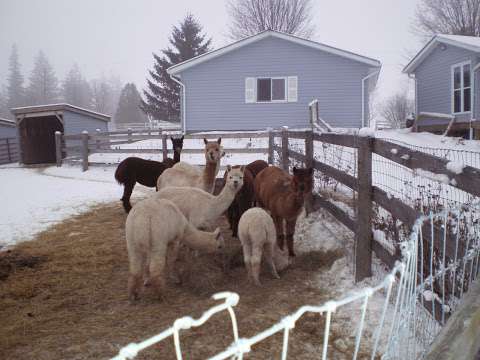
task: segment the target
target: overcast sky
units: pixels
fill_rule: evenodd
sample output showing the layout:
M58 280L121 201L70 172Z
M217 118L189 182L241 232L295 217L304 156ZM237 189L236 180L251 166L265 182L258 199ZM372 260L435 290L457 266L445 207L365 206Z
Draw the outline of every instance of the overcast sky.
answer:
M40 49L44 51L61 79L76 61L88 79L111 74L119 76L123 82L135 82L139 88L144 88L147 71L153 64L152 52L158 52L167 45L172 26L190 12L199 20L207 34L212 37L214 48L230 42L226 36L228 21L224 0L178 0L172 1L148 0L0 0L0 85L5 84L10 51L13 43L18 45L22 68L27 80L33 65L33 58ZM314 0L314 22L316 26L316 33L313 40L378 59L383 65L379 86L379 96L383 98L406 86L406 76L400 72L407 59L407 54L413 54L422 43L412 34L410 26L418 0Z

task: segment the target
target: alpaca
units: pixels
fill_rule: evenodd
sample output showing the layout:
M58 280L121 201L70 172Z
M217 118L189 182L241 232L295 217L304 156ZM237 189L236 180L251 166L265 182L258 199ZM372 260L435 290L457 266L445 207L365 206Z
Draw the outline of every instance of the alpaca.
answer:
M243 214L239 222L238 229L239 238L242 244L245 264L249 278L252 279L255 285L261 286L259 279L260 267L263 253L266 261L270 268L272 274L275 278L279 278L274 261L274 255L276 244L276 233L275 226L271 217L265 210L256 207L248 210Z
M271 166L261 171L255 179L254 184L255 197L260 206L270 211L276 227L278 245L283 251L285 238L286 239L289 256L295 256L293 245L293 239L297 218L303 207L305 197L311 193L313 185L313 168L304 169L293 167L293 176L278 167ZM286 223L286 237L284 234L284 219Z
M213 233L198 230L188 221L175 204L167 200L150 197L138 203L127 216L126 225L126 238L129 261L129 268L128 291L129 297L132 301L138 298L144 272L148 267L150 282L156 293L160 297L165 286L165 267L167 266L169 271L173 271L180 241L193 249L211 253L215 252L223 248L224 240L218 227Z
M268 166L268 163L262 160L257 160L246 165L244 180L244 184L241 190L237 194L227 212L227 218L229 222L233 237L238 237L238 223L243 213L254 205L255 207L254 190L253 185L254 179L259 172Z
M167 199L176 204L176 205L192 225L198 228L203 227L208 228L212 222L218 219L228 208L237 194L244 184L244 175L245 167L233 168L227 165L226 178L226 183L219 195L215 196L205 191L198 188L188 187L168 187L161 190L153 196L159 199Z
M157 184L157 190L170 186L192 187L199 188L209 193L213 193L216 177L219 171L221 158L225 155L221 146L221 137L216 141L208 141L204 138L205 148L205 154L206 164L203 171L202 171L197 167L181 161L170 169L166 170L158 179Z
M183 147L183 136L177 139L171 138L174 151L174 159L168 159L163 162L142 159L137 157L128 157L119 164L115 172L115 178L119 184L123 184L124 190L121 200L124 208L127 213L132 209L130 198L136 182L148 187L156 187L158 178L164 171L166 169L173 166L173 162L180 159L180 154Z

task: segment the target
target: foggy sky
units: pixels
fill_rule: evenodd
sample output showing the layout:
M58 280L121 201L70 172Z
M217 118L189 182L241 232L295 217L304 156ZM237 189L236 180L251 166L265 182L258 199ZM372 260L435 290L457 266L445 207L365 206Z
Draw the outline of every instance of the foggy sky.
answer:
M152 52L158 52L167 45L172 26L188 13L192 13L204 27L204 31L213 38L214 48L228 44L227 31L228 18L224 0L176 0L172 1L146 0L0 0L0 86L5 85L8 66L8 59L13 42L17 44L23 73L27 81L33 65L33 59L40 49L44 50L60 81L75 62L79 65L85 77L89 80L104 75L118 75L123 82L135 82L138 88L144 88L147 71L153 64ZM408 58L407 54L414 54L422 43L411 31L411 23L417 0L314 0L314 22L316 26L316 33L313 40L378 59L383 65L379 86L379 97L384 98L405 87L408 78L400 72Z

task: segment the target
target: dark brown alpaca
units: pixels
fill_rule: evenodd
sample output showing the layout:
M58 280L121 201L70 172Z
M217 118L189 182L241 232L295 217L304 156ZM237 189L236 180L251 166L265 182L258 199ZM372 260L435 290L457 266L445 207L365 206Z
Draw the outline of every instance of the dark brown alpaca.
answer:
M183 147L183 141L184 137L183 137L177 139L171 138L174 151L174 159L167 159L163 162L148 160L136 157L130 157L122 161L118 166L115 173L115 178L119 184L124 185L124 191L121 199L124 208L127 213L131 210L130 198L133 191L134 187L137 182L148 187L156 187L158 178L166 168L172 167L175 163L180 161L180 154Z
M227 211L227 216L232 232L232 236L237 237L238 235L238 224L241 217L245 211L251 208L254 204L254 179L257 174L266 167L268 167L268 163L262 160L257 160L252 162L245 167L244 176L243 180L244 184L241 190L236 195L234 200ZM238 168L241 166L233 166L233 168ZM225 172L224 179L225 180L226 173Z
M293 239L296 222L304 204L304 200L307 195L311 193L313 185L313 168L293 168L293 176L278 167L271 166L261 171L255 179L254 186L255 196L259 206L269 210L274 221L277 233L277 241L279 246L283 251L285 239L288 247L289 256L295 256L293 245ZM284 219L286 223L286 237L284 229Z

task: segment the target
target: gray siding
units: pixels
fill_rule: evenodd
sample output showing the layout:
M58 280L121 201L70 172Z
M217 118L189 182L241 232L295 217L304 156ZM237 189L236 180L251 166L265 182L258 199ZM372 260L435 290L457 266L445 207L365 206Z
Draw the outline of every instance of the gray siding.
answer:
M64 131L66 135L72 134L76 134L80 133L85 130L91 133L95 132L97 128L103 131L108 131L107 125L108 123L104 121L84 115L68 111L65 111L63 115L64 125Z
M308 103L315 98L319 99L320 116L332 125L340 127L360 127L362 116L362 78L366 76L370 70L369 66L349 59L276 38L266 38L195 66L181 73L182 82L186 85L186 131L205 130L239 130L262 129L269 127L277 128L283 126L304 127L309 125ZM245 103L245 77L268 77L283 76L298 76L298 102L282 103Z
M9 126L1 124L0 125L0 138L6 138L17 137L17 131L16 127Z
M476 120L480 120L480 70L477 70L475 74L475 78L474 91L475 91L474 100L475 102L473 118Z
M451 79L451 66L457 63L472 60L472 70L476 63L476 54L470 51L453 46L447 45L446 49L442 50L438 47L421 63L415 71L415 75L417 79L418 91L417 89L418 112L432 112L452 114L451 95L452 88ZM457 119L461 121L466 121L470 120L471 114L465 114L463 115L458 115Z

